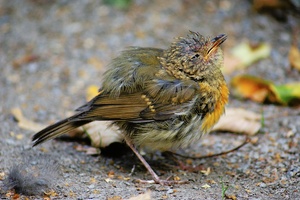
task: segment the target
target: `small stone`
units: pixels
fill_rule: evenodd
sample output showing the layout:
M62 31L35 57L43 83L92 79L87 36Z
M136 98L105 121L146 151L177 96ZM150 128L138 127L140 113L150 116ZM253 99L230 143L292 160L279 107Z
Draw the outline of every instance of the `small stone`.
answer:
M173 189L169 189L167 192L167 194L171 194L175 192L174 191Z
M96 187L94 186L96 185L92 184L87 187L90 189L94 189Z
M267 187L268 186L264 183L260 183L260 185L259 186L263 188Z

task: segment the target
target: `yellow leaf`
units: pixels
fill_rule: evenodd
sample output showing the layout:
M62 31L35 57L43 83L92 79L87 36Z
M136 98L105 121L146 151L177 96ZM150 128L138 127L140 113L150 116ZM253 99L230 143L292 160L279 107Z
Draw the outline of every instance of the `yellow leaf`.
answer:
M248 42L244 42L234 47L230 53L224 53L224 67L223 71L225 74L229 74L237 70L237 69L241 69L247 67L257 61L266 58L270 55L271 51L271 47L269 44L265 43L261 43L256 45L252 45Z
M289 54L289 59L291 66L295 68L300 71L300 53L299 49L295 46L291 46Z
M20 108L15 108L11 109L11 111L12 114L18 122L18 126L23 129L32 131L36 132L40 130L45 127L44 125L36 123L27 119L24 117ZM19 139L21 139L19 135L18 138Z
M271 47L269 44L265 43L261 43L257 45L251 45L250 43L246 42L245 42L238 45L232 49L232 55L240 60L241 62L238 67L246 67L250 65L259 60L266 58L270 55L271 51Z
M97 95L99 94L99 86L93 85L91 85L87 88L86 93L86 100L89 101Z

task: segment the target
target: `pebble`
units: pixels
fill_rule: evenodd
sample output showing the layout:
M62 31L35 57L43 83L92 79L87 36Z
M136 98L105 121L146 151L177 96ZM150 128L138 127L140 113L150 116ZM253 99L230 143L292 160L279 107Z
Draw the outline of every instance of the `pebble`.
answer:
M175 192L174 191L173 189L169 189L167 192L167 194L171 194Z
M87 187L90 189L94 189L96 187L94 186L96 185L92 184Z
M262 188L264 188L268 186L264 183L260 183L259 187L260 186Z

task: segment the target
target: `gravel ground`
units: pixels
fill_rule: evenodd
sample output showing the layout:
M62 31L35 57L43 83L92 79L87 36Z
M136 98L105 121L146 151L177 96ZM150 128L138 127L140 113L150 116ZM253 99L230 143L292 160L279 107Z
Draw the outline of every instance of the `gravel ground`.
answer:
M300 173L299 154L300 109L270 105L261 105L249 101L239 100L231 97L229 107L240 107L260 113L263 109L266 118L264 127L251 143L237 151L224 156L191 161L193 166L200 166L198 170L190 171L178 170L170 158L159 154L145 156L153 167L164 179L173 174L184 180L190 180L190 184L169 186L138 184L133 181L139 178L152 178L131 152L118 147L112 150L121 152L118 157L104 156L91 156L77 150L78 143L57 140L51 141L32 150L30 140L34 132L21 129L11 115L11 108L19 107L26 118L39 123L49 124L67 116L70 111L85 103L86 88L90 85L101 85L101 77L111 59L127 46L148 46L166 48L175 36L185 36L189 30L197 31L205 35L216 35L220 33L228 33L228 39L223 45L225 53L241 41L266 42L272 44L272 52L270 57L255 64L245 70L240 70L225 78L229 81L233 75L245 73L263 77L279 83L299 81L299 72L290 69L287 55L292 41L292 31L291 24L300 24L300 20L293 17L288 18L294 23L279 22L269 15L255 13L249 1L241 0L232 1L224 0L198 1L192 0L178 1L136 1L124 11L104 4L100 1L59 0L55 1L37 0L12 1L0 0L0 124L0 176L1 196L8 199L3 180L14 165L21 163L19 166L35 167L41 171L41 179L51 184L57 196L50 198L57 199L126 199L150 191L152 199L222 199L222 191L227 187L226 198L249 199L300 199ZM186 151L204 154L223 151L242 143L244 136L227 133L212 133ZM29 196L30 199L40 199L43 195ZM202 172L208 169L212 170L207 174ZM174 166L166 166L165 163L170 163ZM131 173L134 165L136 169Z

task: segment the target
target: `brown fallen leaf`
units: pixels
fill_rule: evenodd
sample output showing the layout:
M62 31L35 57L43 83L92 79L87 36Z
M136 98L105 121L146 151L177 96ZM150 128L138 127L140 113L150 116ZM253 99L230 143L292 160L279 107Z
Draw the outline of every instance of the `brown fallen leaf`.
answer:
M227 131L235 133L240 133L248 135L253 135L257 133L261 127L261 115L260 115L256 113L239 108L228 108L226 111L225 116L224 114L213 128L212 131Z
M200 172L207 176L211 173L211 168L209 167L205 170L201 170Z
M44 191L45 197L44 195L44 199L46 197L49 199L51 199L51 197L54 197L59 195L53 190L49 190L51 191Z
M237 200L237 199L236 195L232 194L229 195L225 194L227 200L228 199L233 200Z
M292 45L290 49L289 56L290 65L299 71L300 71L300 50L294 45Z
M247 98L260 103L272 103L284 105L288 105L293 106L300 105L300 82L297 82L279 85L275 84L274 82L257 77L249 75L240 75L235 77L231 80L232 92L235 96L238 96L243 98Z
M152 199L151 196L151 192L149 191L145 192L147 193L140 194L134 197L129 198L128 200L151 200Z
M27 54L13 61L12 65L14 68L18 68L25 64L26 64L37 61L39 58L39 56L30 54Z
M231 82L232 86L237 90L233 90L234 95L244 94L242 96L246 98L252 99L254 101L263 103L266 98L268 94L269 86L269 82L259 78L255 77L246 77L246 78L243 76L236 76L238 77L234 77Z
M24 117L20 108L14 108L12 109L11 110L11 114L14 116L18 123L18 126L23 129L32 131L36 132L40 130L45 127L45 125L33 122L34 121L29 120Z

